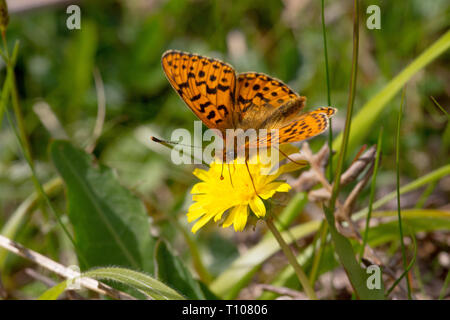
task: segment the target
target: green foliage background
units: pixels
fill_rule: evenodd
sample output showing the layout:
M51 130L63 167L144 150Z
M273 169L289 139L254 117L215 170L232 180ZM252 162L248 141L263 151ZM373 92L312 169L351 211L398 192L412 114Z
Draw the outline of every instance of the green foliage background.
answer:
M104 83L107 107L104 129L93 154L99 163L114 170L97 174L101 182L115 178L125 190L142 199L146 209L128 206L150 216L151 234L170 243L173 250L163 244L160 249L166 252L176 251L180 260L165 262L180 271L181 260L193 271L197 252L205 265L203 279L212 279L224 272L239 255L239 248L253 248L261 231L235 234L230 230L220 230L214 225L206 227L194 237L188 234L190 228L185 217L190 200L189 190L196 180L191 174L193 165L176 166L171 163L168 151L150 141L150 134L167 139L176 127L192 130L195 117L171 88L161 69L160 58L166 49L177 49L219 58L233 65L239 72L252 71L264 72L285 81L296 91L308 98L307 108L327 105L326 80L319 1L217 1L195 0L147 1L103 1L81 1L81 30L67 30L66 25L66 6L58 6L11 13L7 36L9 48L19 39L20 51L15 71L26 127L38 178L43 183L57 176L59 170L50 157L49 148L51 141L61 138L61 132L46 129L32 107L41 100L48 103L73 145L83 149L90 141L97 113L97 98L93 72L98 69ZM417 0L397 1L361 0L360 49L355 113L389 81L450 28L450 5L446 0L423 1ZM448 51L408 81L400 149L402 185L449 163L450 133L447 116L434 106L428 96L433 96L448 112L450 87L449 68L450 55ZM332 105L340 110L332 123L335 135L343 129L351 67L352 37L352 5L350 1L325 1ZM34 190L28 169L11 128L5 118L0 120L0 229L5 226L15 210ZM65 264L77 263L74 249L48 209L42 206L22 221L15 241ZM383 158L377 181L377 199L395 189L395 134L400 95L389 102L364 142L369 146L376 143L380 126L384 127ZM37 297L45 290L43 285L24 276L23 269L30 264L9 254L0 271L5 288L21 292L18 296ZM425 207L436 208L447 205L450 194L447 176L438 185ZM368 30L365 26L367 5L376 4L381 7L381 30ZM73 214L67 202L74 190L56 193L53 203L59 212ZM210 293L188 276L184 290L193 297L203 298ZM357 203L357 209L366 207L369 191L367 187ZM324 134L311 142L313 149L318 150L328 137ZM120 260L109 259L107 254L100 260L102 266L120 264ZM153 261L153 255L140 248L141 258ZM348 150L348 164L360 149ZM153 267L140 264L137 269L153 272ZM430 271L433 277L443 276L443 269ZM79 208L89 220L90 206ZM415 201L405 197L405 206L414 207ZM77 224L62 218L72 231ZM308 219L301 215L294 224ZM108 195L101 200L108 207ZM327 259L335 263L331 251ZM86 228L94 228L95 220ZM171 282L162 274L165 283ZM183 268L182 274L190 273Z

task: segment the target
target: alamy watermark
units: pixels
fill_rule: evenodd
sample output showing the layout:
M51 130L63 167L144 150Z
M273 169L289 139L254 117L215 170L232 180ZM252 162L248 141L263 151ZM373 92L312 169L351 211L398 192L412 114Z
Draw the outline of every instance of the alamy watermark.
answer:
M371 5L367 7L366 13L369 15L366 21L366 25L369 30L380 29L381 29L381 10L379 6L377 5Z
M66 12L69 15L66 20L66 25L69 30L80 30L81 28L81 10L79 6L77 5L71 5L67 7Z
M366 272L366 273L371 275L366 279L366 285L368 289L372 290L377 289L381 289L382 274L379 266L374 264L367 267Z

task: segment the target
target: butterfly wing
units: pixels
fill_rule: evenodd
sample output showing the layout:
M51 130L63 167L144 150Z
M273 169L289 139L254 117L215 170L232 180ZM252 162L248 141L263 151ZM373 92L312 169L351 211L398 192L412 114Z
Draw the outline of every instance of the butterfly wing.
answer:
M234 69L230 66L218 60L212 59L198 55L173 50L169 50L162 55L162 66L167 78L173 87L188 106L207 127L212 128L216 128L223 131L228 128L233 128L233 118L236 82L236 77Z
M272 136L269 129L266 137L260 137L257 142L257 146L268 146L275 143L282 144L296 142L308 139L320 134L328 128L329 122L329 118L336 113L336 109L331 107L323 107L301 115L286 125L278 129L278 135Z
M240 111L239 118L239 127L246 129L249 128L262 128L267 127L267 120L275 110L281 107L291 100L300 99L304 102L305 98L301 97L285 84L281 81L261 73L248 72L240 74L237 79L236 100L237 109ZM285 113L283 116L287 118L297 115L299 111L303 108L303 103L297 104L297 108L289 108L290 114Z

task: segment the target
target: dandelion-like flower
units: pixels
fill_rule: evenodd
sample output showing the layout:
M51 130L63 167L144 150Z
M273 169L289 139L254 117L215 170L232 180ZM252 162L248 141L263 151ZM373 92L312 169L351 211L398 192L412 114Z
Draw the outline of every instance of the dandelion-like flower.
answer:
M276 192L287 192L292 188L284 181L275 181L281 174L299 169L305 166L306 162L289 162L278 168L279 163L263 163L258 155L255 161L250 161L246 164L242 159L237 159L230 163L224 164L224 169L222 162L216 160L210 164L209 170L195 169L192 173L202 181L194 185L191 191L194 203L190 207L187 214L188 222L199 219L192 228L192 233L196 232L213 218L215 222L221 221L223 214L227 215L222 225L225 229L233 224L235 231L242 231L246 225L250 211L258 218L263 218L266 214L266 208L263 201L273 197ZM283 160L284 154L288 155L299 150L290 145L283 145L279 160Z

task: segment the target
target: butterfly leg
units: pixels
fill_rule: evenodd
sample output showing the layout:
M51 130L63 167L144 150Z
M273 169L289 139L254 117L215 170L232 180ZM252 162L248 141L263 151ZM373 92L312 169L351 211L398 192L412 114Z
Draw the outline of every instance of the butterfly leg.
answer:
M228 170L230 181L232 187L234 188L234 187L231 174L230 165L231 164L227 163Z
M223 174L224 166L224 162L222 162L221 170L220 179L221 180L225 179L224 178Z
M263 200L259 195L256 189L253 178L250 171L248 164L248 157L246 157L245 162L250 179L256 195L262 200Z
M289 157L289 156L278 148L274 146L279 152L289 160L294 163L299 165L303 165L303 163L298 162Z

